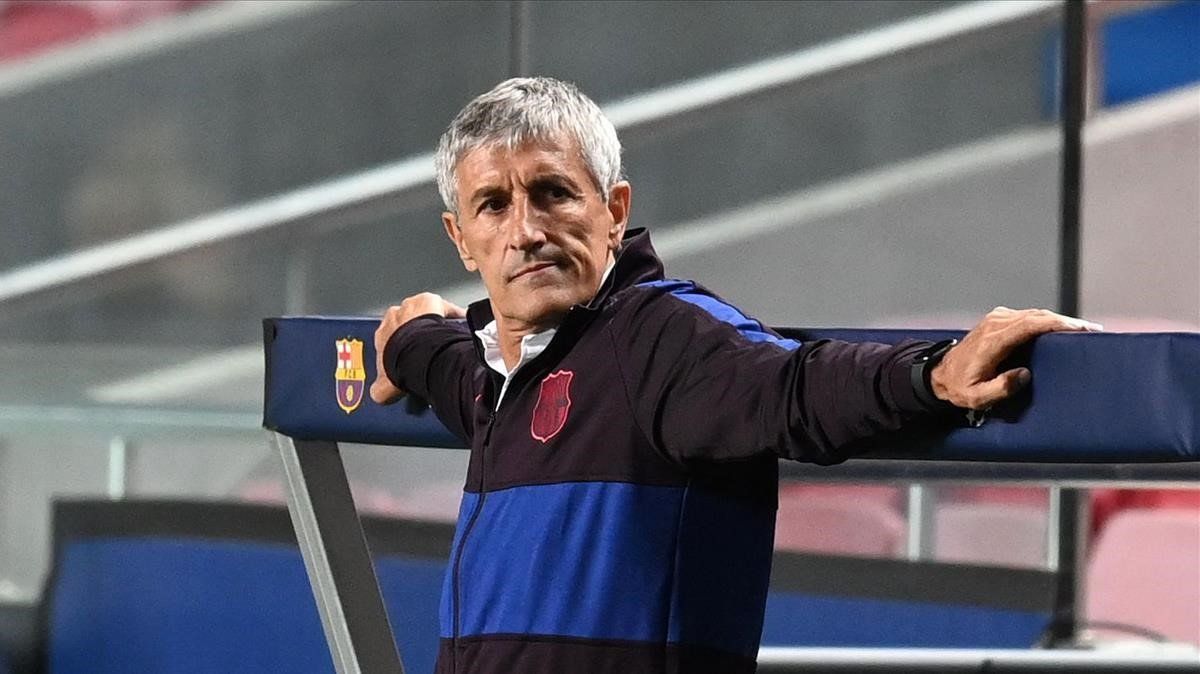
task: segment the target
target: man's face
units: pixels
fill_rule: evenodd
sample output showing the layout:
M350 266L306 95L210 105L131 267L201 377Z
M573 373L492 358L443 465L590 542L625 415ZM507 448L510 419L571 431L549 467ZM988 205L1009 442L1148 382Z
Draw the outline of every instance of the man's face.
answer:
M572 305L587 302L595 295L610 257L617 249L626 228L631 188L624 180L612 188L607 201L599 194L576 143L562 140L527 143L511 151L499 144L479 147L462 158L456 168L459 213L443 213L446 231L455 244L467 270L480 272L497 319L511 327L539 329L556 325Z

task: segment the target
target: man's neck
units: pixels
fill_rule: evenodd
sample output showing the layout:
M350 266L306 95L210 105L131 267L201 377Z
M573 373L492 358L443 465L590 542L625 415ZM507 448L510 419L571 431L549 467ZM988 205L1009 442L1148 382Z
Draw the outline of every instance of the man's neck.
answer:
M501 355L508 371L512 372L521 359L521 347L523 339L528 335L536 334L555 328L560 324L562 316L555 316L542 323L528 323L514 319L506 319L502 316L496 315L497 337Z
M497 313L495 316L500 352L505 364L506 369L510 371L520 362L522 341L528 335L536 334L558 327L566 314L549 316L544 320L534 323L504 317ZM604 284L615 266L615 258L610 252L605 270L596 289L593 293L593 298Z

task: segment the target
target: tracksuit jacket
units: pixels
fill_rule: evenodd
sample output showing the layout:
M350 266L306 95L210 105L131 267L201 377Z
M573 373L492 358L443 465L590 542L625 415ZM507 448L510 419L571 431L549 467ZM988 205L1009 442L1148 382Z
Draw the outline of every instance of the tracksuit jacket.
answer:
M494 406L503 378L485 365L474 331L493 320L487 300L470 306L467 324L430 315L412 319L395 333L385 348L385 371L397 386L428 401L442 422L471 447L469 467L441 603L438 674L652 674L753 673L763 620L773 548L778 457L830 464L843 460L872 438L939 415L923 402L910 380L911 362L928 343L913 342L896 346L819 341L803 344L784 338L691 281L667 280L645 230L628 233L612 272L590 304L572 307L544 352L516 372L498 409Z

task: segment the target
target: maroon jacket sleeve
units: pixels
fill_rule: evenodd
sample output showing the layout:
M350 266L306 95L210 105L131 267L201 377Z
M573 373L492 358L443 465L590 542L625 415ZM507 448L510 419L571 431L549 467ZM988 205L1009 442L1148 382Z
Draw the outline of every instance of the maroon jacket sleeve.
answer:
M428 402L440 420L450 431L469 445L473 428L473 404L476 393L475 374L478 364L471 335L464 322L451 320L431 314L412 319L400 327L389 340L384 351L384 365L388 378L401 389Z
M920 420L928 420L945 411L926 408L913 389L909 372L914 359L929 343L910 342L896 346L848 343L826 340L811 342L792 350L771 342L751 341L730 324L713 317L707 310L668 294L636 290L607 326L635 421L657 449L678 462L740 460L771 452L785 458L832 464L844 460L857 444Z

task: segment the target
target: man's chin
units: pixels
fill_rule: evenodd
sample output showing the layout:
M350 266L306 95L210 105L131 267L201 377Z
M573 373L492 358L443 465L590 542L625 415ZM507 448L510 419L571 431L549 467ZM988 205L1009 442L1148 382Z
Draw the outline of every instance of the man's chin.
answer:
M576 302L570 293L560 288L549 287L540 289L534 289L523 293L522 302L518 303L508 315L524 323L535 325L557 325Z

